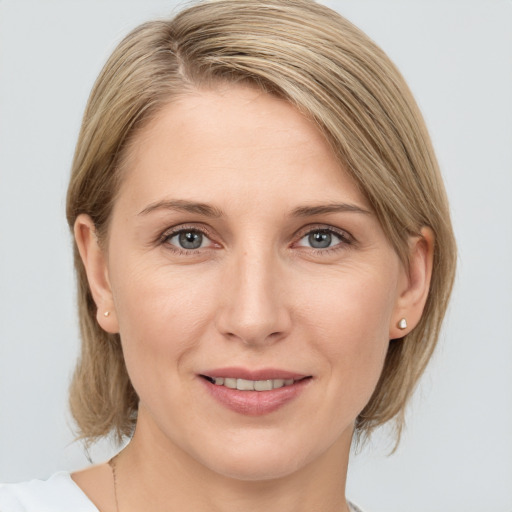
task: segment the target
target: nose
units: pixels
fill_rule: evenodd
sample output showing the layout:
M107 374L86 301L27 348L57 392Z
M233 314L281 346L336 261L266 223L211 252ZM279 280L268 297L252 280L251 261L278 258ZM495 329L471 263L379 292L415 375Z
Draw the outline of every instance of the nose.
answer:
M221 307L217 310L217 327L223 336L240 341L247 345L262 346L273 343L285 337L289 333L291 326L291 317L282 264L269 250L265 255L258 251L245 250L227 262L223 274Z

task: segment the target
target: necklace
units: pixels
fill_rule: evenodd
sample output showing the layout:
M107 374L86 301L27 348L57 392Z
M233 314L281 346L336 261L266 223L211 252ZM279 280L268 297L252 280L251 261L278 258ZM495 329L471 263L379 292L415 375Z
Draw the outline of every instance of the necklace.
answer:
M117 486L117 480L116 463L116 459L118 455L113 456L108 462L109 465L112 471L113 482L114 486L114 492L116 508L116 512L120 512L118 503ZM353 509L354 506L349 503L348 505L349 509L349 511L353 511L356 512L360 509L354 508Z
M114 492L116 508L116 512L119 512L118 498L117 493L117 482L116 465L116 461L117 455L110 459L108 463L111 468L112 472L114 487Z

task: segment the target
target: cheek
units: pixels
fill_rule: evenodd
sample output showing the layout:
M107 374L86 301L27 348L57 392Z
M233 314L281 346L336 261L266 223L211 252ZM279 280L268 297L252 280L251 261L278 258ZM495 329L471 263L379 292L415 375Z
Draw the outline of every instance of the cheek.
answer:
M119 265L112 281L116 311L119 319L119 328L127 365L132 379L136 380L135 372L144 373L149 366L156 376L159 368L167 364L166 373L170 364L179 369L182 360L195 346L195 342L209 322L209 314L205 302L210 301L206 295L208 287L196 284L203 279L199 275L195 280L185 273L173 271L169 267L149 268L134 264L123 266ZM126 280L123 276L131 276ZM165 379L170 378L168 372Z
M203 303L199 300L201 293L192 291L190 281L174 276L165 275L165 272L145 272L140 269L132 275L131 279L120 284L116 290L116 308L119 319L119 327L126 367L132 384L138 395L142 404L160 426L162 431L167 431L169 425L174 423L173 412L179 407L184 417L189 416L189 421L198 423L198 419L187 406L187 386L191 378L190 365L199 349L198 339L204 338L204 331L208 323L208 315Z
M393 267L389 269L382 269L381 273L371 268L372 272L354 269L333 273L315 286L308 285L309 293L299 292L306 299L303 303L302 308L319 331L326 334L322 336L333 350L351 349L364 351L366 347L370 348L376 343L387 341L389 333L389 327L397 298L397 281Z
M310 317L310 328L316 332L314 338L318 353L323 355L324 361L328 364L329 392L333 402L346 405L343 409L350 411L355 418L370 399L381 374L389 343L389 327L395 304L395 294L389 291L394 289L396 281L387 277L381 278L377 275L354 275L337 281L331 279L331 284L336 283L325 296L310 297L309 306L314 309ZM392 269L388 275L394 276Z
M113 265L112 286L116 310L120 319L120 329L124 329L126 333L149 327L151 332L168 326L168 334L171 326L178 327L180 323L190 322L199 308L199 304L204 293L207 289L204 273L187 271L167 265L162 259L135 253L134 255L119 255Z

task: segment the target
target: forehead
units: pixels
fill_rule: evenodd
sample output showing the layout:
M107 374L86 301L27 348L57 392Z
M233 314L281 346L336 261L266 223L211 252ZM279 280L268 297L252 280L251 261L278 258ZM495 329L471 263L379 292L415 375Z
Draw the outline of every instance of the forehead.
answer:
M262 200L272 192L281 193L287 201L309 201L313 199L339 201L341 192L368 206L354 181L342 167L319 128L288 102L249 86L227 85L213 90L197 90L182 96L163 107L157 116L148 123L134 138L125 159L125 174L121 191L132 195L132 201L155 200L156 196L168 193L181 198L208 202L219 200L219 193L225 198L236 195L242 200L258 197Z

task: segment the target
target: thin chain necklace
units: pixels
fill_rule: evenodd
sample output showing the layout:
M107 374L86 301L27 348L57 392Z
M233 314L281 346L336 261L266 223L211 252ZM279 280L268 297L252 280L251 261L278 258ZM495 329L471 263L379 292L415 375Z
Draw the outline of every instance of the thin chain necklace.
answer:
M118 455L116 455L108 461L109 466L111 467L113 479L114 487L114 492L116 508L116 512L120 512L119 509L118 501L117 488L117 480L116 463L116 459ZM349 510L352 510L351 505L349 505Z
M116 465L116 461L117 455L110 459L108 463L111 468L112 472L113 479L114 485L114 492L116 508L116 512L119 512L118 498L117 491L117 482Z

